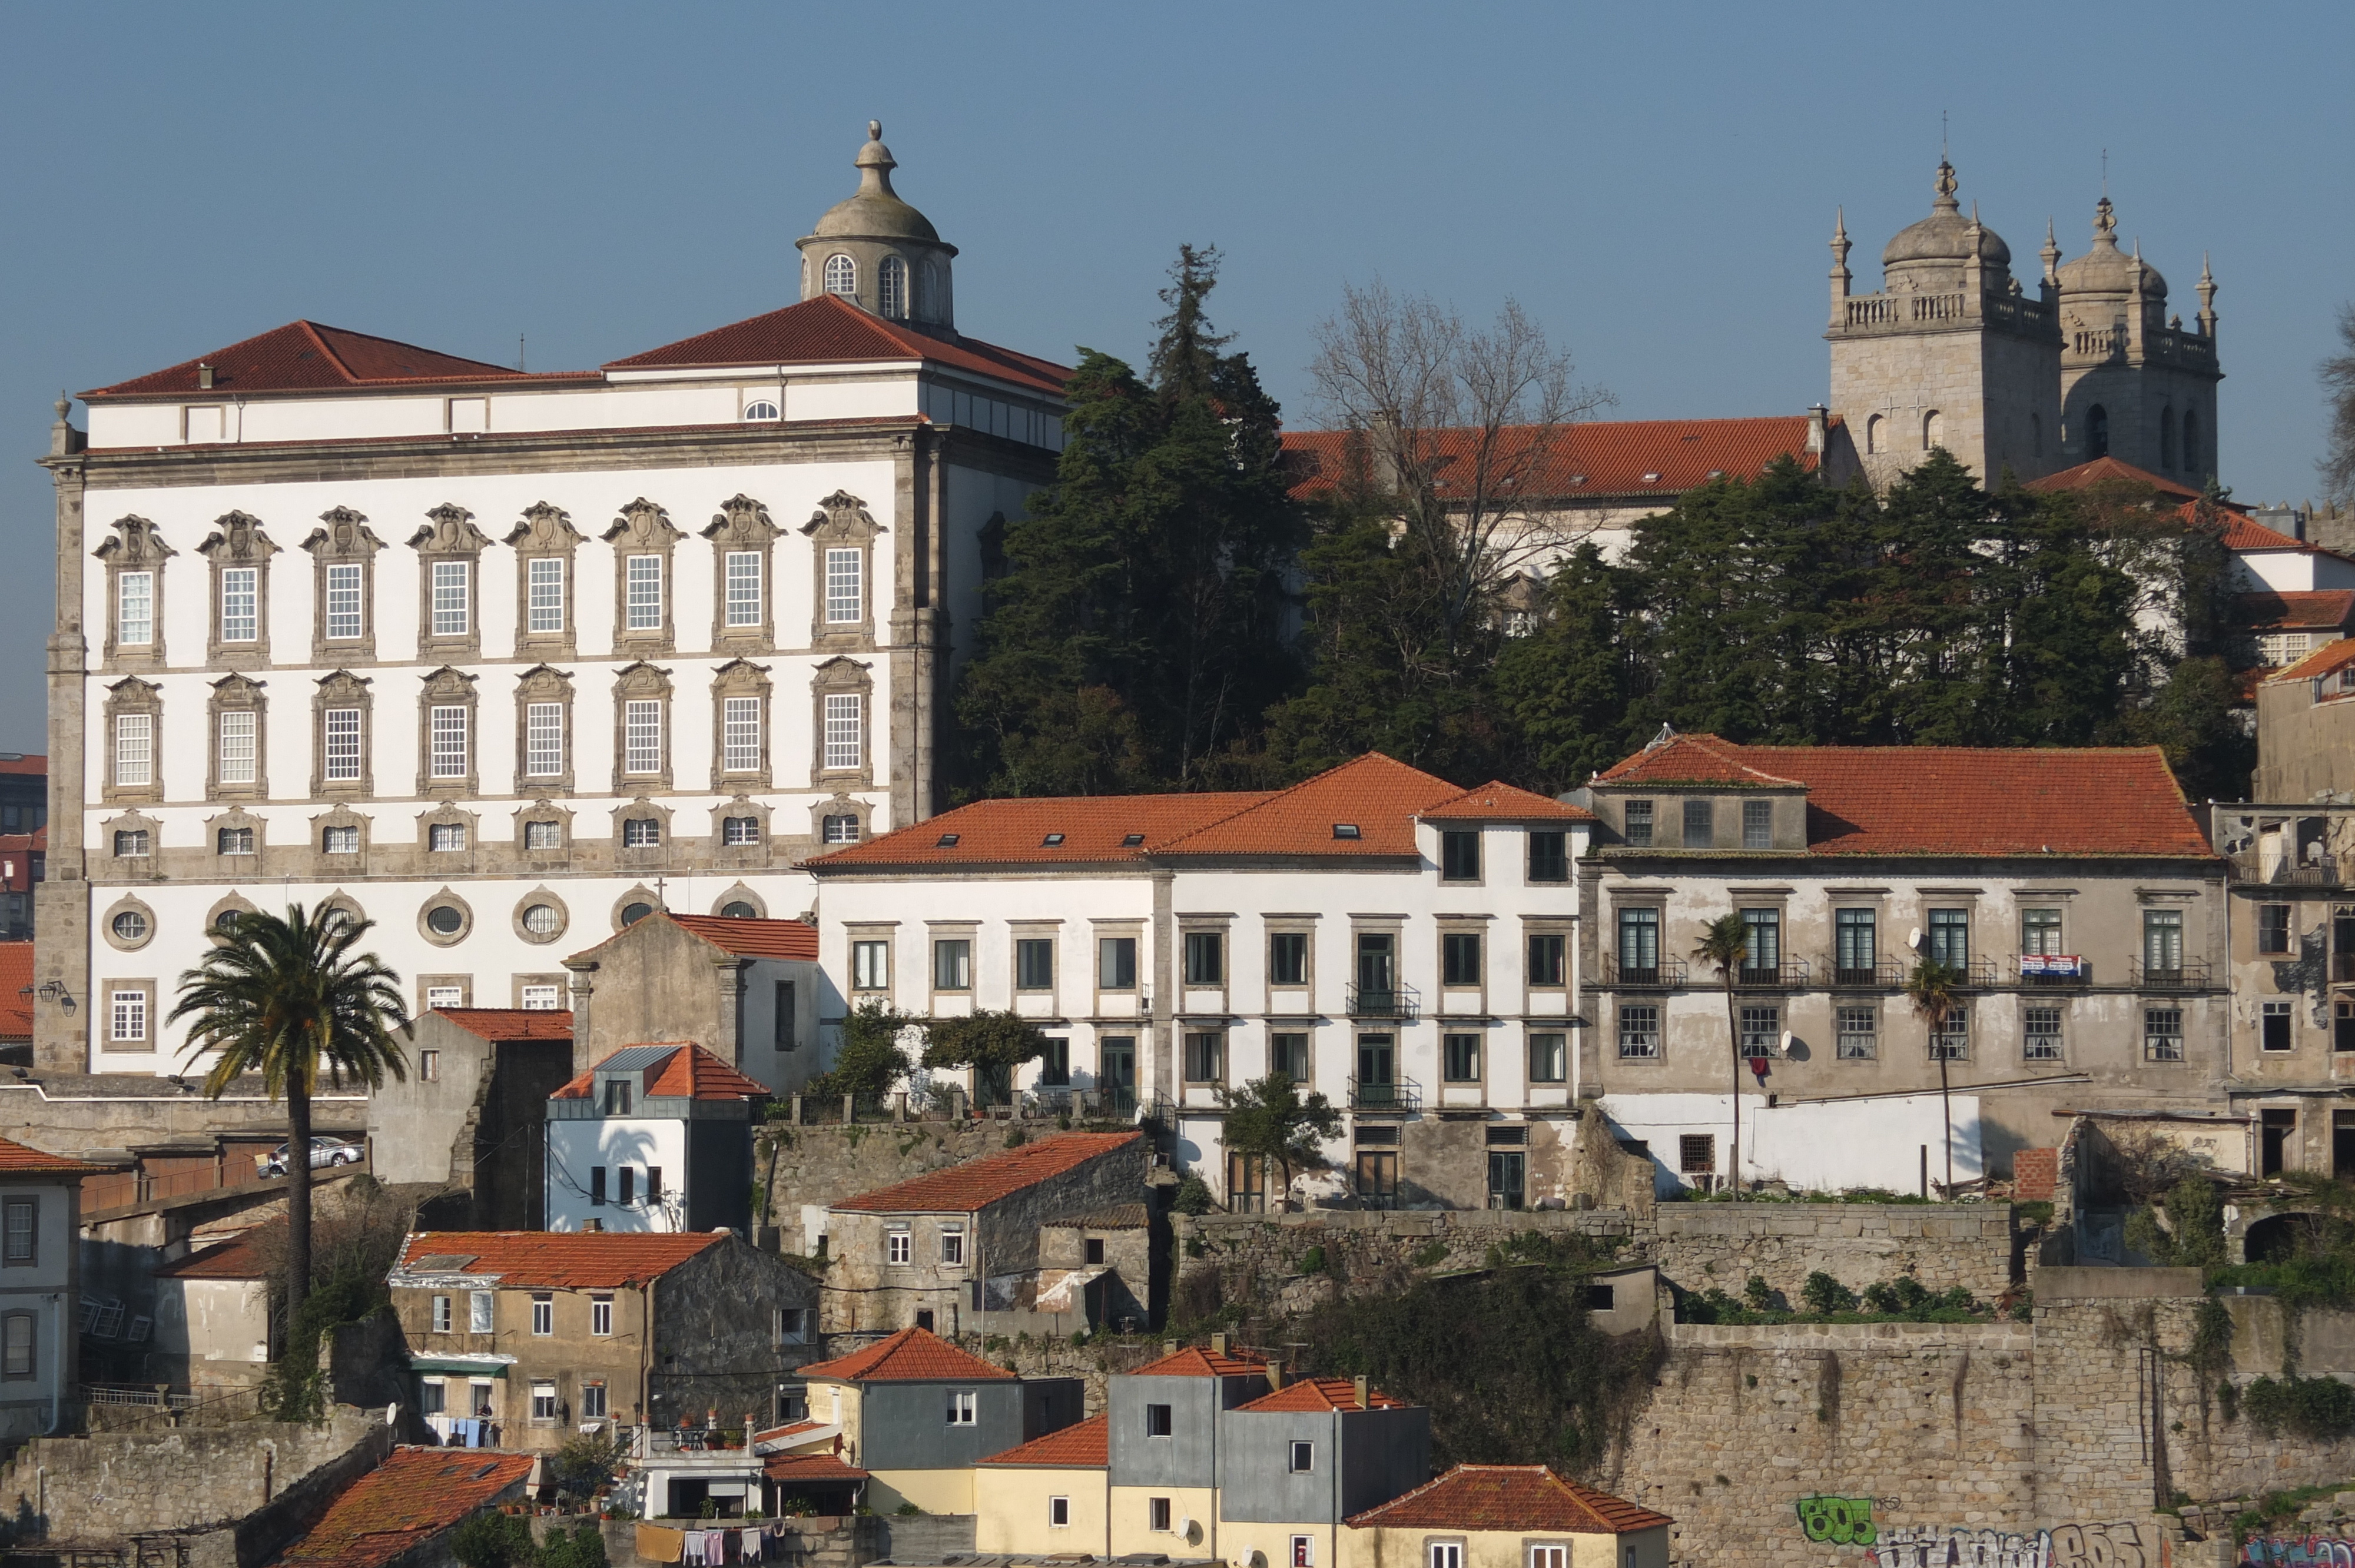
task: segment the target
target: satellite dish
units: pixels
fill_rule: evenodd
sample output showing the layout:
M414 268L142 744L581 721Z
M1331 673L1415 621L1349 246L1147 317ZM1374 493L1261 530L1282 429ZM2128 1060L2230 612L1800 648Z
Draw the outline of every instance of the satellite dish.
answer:
M1268 1558L1262 1550L1252 1546L1245 1546L1241 1549L1239 1561L1242 1568L1269 1568Z
M1189 1516L1178 1519L1174 1526L1175 1533L1183 1541L1191 1543L1199 1539L1199 1526L1196 1520Z
M1920 950L1923 942L1923 931L1918 927L1909 930L1907 940L1908 947L1916 951Z
M1780 1035L1779 1049L1781 1054L1787 1057L1796 1039L1795 1033L1786 1030Z

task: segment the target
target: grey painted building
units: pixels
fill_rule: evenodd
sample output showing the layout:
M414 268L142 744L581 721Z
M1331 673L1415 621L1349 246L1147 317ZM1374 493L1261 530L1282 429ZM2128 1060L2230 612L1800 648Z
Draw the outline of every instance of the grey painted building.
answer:
M1224 1414L1224 1435L1217 1454L1222 1522L1337 1524L1353 1513L1379 1505L1431 1478L1429 1413L1369 1388L1364 1379L1311 1378L1289 1383Z

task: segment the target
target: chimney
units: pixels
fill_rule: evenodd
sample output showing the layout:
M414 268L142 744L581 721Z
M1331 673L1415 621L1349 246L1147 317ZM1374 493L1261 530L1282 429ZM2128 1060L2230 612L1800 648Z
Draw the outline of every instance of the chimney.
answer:
M1224 1355L1228 1352L1229 1343L1227 1334L1222 1333L1213 1333L1210 1337L1210 1350L1213 1354Z
M1806 448L1808 452L1820 458L1827 449L1828 409L1827 406L1819 404L1809 407Z
M1365 1375L1358 1375L1354 1381L1355 1394L1359 1409L1365 1410L1371 1408L1370 1400L1369 1379Z
M1164 1340L1162 1348L1164 1356L1176 1354L1178 1349L1178 1341L1173 1339Z
M200 363L197 367L197 381L199 389L209 390L214 388L215 381L215 369L209 363Z
M1266 1372L1271 1392L1280 1392L1284 1385L1284 1369L1281 1361L1272 1361L1267 1363Z
M602 1219L591 1217L583 1221L582 1229L584 1233L601 1233L604 1228Z

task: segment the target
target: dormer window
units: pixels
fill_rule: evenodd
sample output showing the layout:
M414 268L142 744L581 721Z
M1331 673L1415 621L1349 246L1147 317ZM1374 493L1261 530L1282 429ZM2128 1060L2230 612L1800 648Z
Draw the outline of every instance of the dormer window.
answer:
M607 1117L625 1117L631 1114L633 1096L630 1084L622 1078L607 1078L603 1085L604 1096L603 1111Z
M1042 847L1052 847L1061 845L1065 840L1065 834L1059 832L1047 833L1042 840Z
M856 265L852 258L846 254L838 253L828 258L824 267L824 285L826 293L847 297L855 296L857 288Z
M1335 840L1359 840L1362 836L1359 824L1352 822L1335 822L1332 828L1332 835Z
M954 847L959 843L960 835L955 832L947 832L940 835L936 842L936 847Z
M761 421L778 420L781 416L778 405L773 401L761 399L746 403L741 418L747 421Z

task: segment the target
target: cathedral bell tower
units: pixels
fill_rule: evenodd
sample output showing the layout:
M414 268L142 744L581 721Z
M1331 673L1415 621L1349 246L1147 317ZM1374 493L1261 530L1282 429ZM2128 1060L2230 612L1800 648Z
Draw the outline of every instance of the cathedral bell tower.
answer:
M805 301L833 293L874 314L915 327L954 335L953 260L958 249L943 241L930 220L894 192L890 177L897 162L882 141L880 122L869 121L868 140L853 161L860 175L859 189L820 217L814 232L797 242L802 257L801 298Z
M2180 317L2168 318L2166 279L2140 258L2138 241L2130 254L2118 246L2114 207L2105 194L2096 206L2094 243L2087 253L2058 268L2063 345L2061 360L2064 462L2071 465L2107 456L2181 483L2199 486L2216 472L2216 384L2222 377L2216 345L2215 283L2203 258L2196 329L2186 330Z

